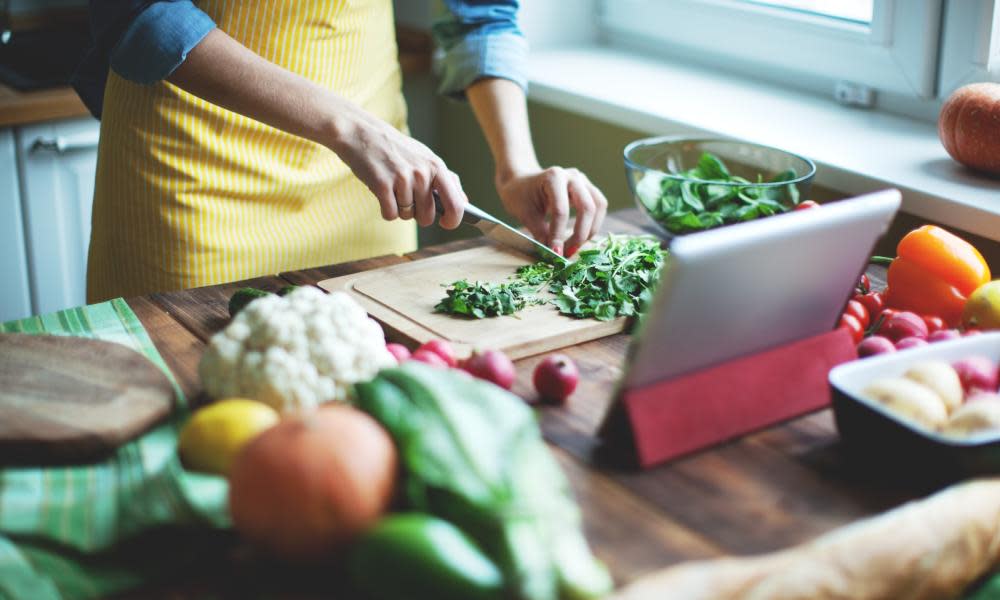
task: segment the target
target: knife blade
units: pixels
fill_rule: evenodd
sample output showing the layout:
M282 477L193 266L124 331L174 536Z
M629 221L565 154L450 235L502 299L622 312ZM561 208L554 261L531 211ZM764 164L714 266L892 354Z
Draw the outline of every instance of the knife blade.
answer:
M465 206L462 223L477 228L483 235L500 244L541 260L545 262L559 266L567 264L567 259L530 237L522 233L470 203ZM434 195L435 204L438 215L443 214L443 208L435 190Z

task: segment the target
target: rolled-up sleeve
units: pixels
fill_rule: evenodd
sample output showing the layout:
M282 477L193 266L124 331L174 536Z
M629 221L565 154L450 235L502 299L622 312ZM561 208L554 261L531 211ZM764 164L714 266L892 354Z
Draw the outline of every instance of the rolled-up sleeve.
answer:
M446 13L434 25L432 29L436 42L443 52L438 64L441 76L439 91L443 94L463 98L465 89L477 80L486 77L496 77L512 80L523 88L527 87L526 66L528 44L517 23L519 4L517 0L494 1L474 0L445 0Z
M104 90L110 68L127 80L143 84L149 84L167 78L185 59L187 55L215 26L214 21L190 0L91 0L89 4L92 44L75 72L72 82L81 98L95 116L100 117Z
M115 72L128 80L143 84L148 84L165 79L184 61L187 55L215 26L213 20L190 1L165 0L151 4L134 19L112 51L110 63Z

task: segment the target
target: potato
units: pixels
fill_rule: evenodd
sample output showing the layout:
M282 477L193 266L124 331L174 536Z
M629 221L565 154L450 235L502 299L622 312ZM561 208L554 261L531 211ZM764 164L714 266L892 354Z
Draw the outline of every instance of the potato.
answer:
M955 410L961 405L964 395L961 381L955 369L949 364L943 361L924 361L915 364L904 374L905 378L910 379L925 386L938 394L944 403L949 413Z
M989 398L977 399L962 406L955 411L942 430L944 434L962 437L989 431L1000 433L1000 398Z
M870 384L864 389L863 394L901 416L928 428L936 430L946 422L948 418L947 410L943 400L937 393L924 385L910 379L898 377L880 379Z

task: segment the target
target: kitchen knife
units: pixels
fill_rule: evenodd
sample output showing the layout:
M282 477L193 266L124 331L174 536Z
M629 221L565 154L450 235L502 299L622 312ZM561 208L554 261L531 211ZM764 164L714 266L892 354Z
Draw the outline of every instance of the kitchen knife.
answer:
M567 260L543 244L524 234L475 206L470 203L465 205L462 223L473 226L481 231L483 235L506 247L512 248L530 256L534 256L545 262L559 266L567 264ZM438 215L443 214L443 208L436 192L434 192L435 205Z

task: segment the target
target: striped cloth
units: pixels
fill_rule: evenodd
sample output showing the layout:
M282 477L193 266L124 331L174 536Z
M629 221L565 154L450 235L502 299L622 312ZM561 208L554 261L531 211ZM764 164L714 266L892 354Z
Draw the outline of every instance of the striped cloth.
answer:
M124 590L191 566L199 558L198 546L205 547L203 536L186 536L188 548L177 544L121 543L170 531L172 525L221 528L229 526L225 503L227 487L223 478L184 472L176 453L177 417L119 449L113 457L94 465L66 468L24 468L0 470L0 598L40 600L99 597ZM121 343L144 354L172 379L180 402L174 416L181 417L187 412L183 394L135 314L121 298L109 302L1 324L0 331L89 337Z

